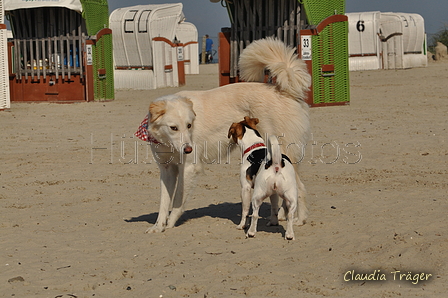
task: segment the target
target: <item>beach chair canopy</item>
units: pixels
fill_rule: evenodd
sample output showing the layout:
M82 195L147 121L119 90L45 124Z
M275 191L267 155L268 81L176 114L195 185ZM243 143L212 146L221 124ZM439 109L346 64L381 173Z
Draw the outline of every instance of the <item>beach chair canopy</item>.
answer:
M82 3L78 0L51 0L29 1L5 0L4 1L5 10L27 9L29 8L52 7L64 7L78 12L82 12Z

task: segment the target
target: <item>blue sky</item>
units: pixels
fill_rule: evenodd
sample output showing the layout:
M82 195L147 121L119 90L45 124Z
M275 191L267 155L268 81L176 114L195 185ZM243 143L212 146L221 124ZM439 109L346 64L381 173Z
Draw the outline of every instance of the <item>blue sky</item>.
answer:
M435 33L441 29L444 24L448 24L448 0L375 0L371 1L359 0L346 0L346 12L380 11L385 12L394 12L417 13L421 15L425 20L426 33ZM165 1L161 0L108 0L110 11L123 7L144 4L156 4L182 2L184 7L183 11L188 21L196 25L200 37L207 34L213 37L217 45L217 40L216 38L222 27L230 27L230 23L226 8L221 7L221 3L213 3L208 0Z

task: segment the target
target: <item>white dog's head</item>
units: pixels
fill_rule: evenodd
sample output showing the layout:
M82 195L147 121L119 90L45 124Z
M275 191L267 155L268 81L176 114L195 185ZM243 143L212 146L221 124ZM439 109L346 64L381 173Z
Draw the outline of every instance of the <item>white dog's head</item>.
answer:
M192 145L192 133L193 125L196 115L193 109L193 103L187 98L174 95L161 97L150 104L149 111L150 115L148 129L151 134L161 143L170 144L179 152L187 154L191 153L193 150Z

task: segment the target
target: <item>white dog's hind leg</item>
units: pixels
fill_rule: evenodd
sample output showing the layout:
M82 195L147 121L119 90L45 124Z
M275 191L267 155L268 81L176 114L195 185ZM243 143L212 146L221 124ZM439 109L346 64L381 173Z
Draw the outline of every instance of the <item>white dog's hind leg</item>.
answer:
M305 224L308 216L308 209L306 203L306 190L304 184L302 183L296 170L296 178L298 189L297 188L298 194L298 205L296 209L297 209L294 216L294 224L300 226ZM284 200L279 211L278 216L279 220L286 220L287 218L287 208Z
M284 200L282 200L282 204L279 209L278 212L278 220L283 221L287 220L287 208L285 204Z
M264 192L258 191L255 190L252 199L252 207L253 211L252 216L251 223L250 227L247 232L246 237L255 237L255 235L257 231L257 225L259 217L259 210L264 198L265 194Z
M155 224L151 227L146 230L146 233L151 233L162 232L165 230L167 221L168 215L171 199L173 197L177 182L179 173L178 165L172 164L159 164L160 174L160 181L161 197L159 211L157 220Z
M288 209L287 224L287 226L285 234L285 239L288 240L295 240L295 238L293 228L294 214L295 216L297 205L297 196L298 198L297 190L291 190L293 191L289 191L285 192L284 196L284 200L285 204Z
M246 221L249 214L250 205L251 201L251 187L246 181L245 185L242 186L241 190L242 210L241 219L240 223L237 227L237 229L241 230L246 228Z
M308 216L308 209L306 203L306 190L304 185L301 181L296 171L296 179L298 187L297 192L298 190L298 207L297 205L298 212L298 216L294 221L295 224L301 226L299 225L304 225Z
M274 226L278 225L278 210L279 212L278 204L279 198L277 194L273 194L270 196L271 206L271 214L269 222L266 224L269 226Z

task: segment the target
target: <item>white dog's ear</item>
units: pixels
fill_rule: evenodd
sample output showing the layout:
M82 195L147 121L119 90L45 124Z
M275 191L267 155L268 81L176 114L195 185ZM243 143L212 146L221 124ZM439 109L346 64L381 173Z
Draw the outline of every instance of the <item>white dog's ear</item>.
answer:
M166 110L166 102L162 100L163 101L158 101L151 103L149 108L150 116L150 123L152 123L158 119L160 117L165 114Z
M182 100L186 103L187 103L191 110L194 114L196 117L196 112L195 114L193 107L193 103L189 98L183 97Z

